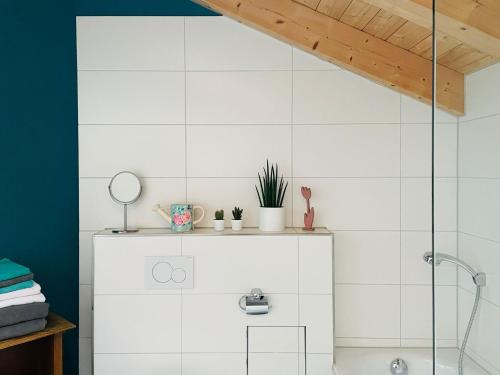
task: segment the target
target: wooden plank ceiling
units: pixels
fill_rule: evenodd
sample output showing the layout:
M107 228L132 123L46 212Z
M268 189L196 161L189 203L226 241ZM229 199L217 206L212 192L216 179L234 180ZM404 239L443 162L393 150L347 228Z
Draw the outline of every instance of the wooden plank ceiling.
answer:
M193 0L202 5L277 37L325 59L401 92L430 103L432 98L432 0ZM438 106L460 116L464 111L464 75L500 61L500 0L438 0L436 19L437 45L437 78L436 93Z
M430 60L432 56L432 19L430 15L426 16L425 14L418 16L421 20L418 24L400 16L399 14L408 16L408 2L422 8L418 3L398 0L300 0L294 0L318 12L350 25L367 33ZM468 74L499 61L500 45L495 46L497 57L485 51L481 51L473 44L464 43L442 32L437 32L437 51L438 63L464 74ZM437 30L441 29L439 25L445 22L445 18L438 15L436 21ZM437 0L438 11L441 1L444 5L447 0ZM428 1L429 11L432 3ZM500 9L500 0L496 4ZM417 17L408 17L418 21ZM399 7L393 4L400 2ZM500 22L500 18L493 22ZM458 2L462 0L452 0Z

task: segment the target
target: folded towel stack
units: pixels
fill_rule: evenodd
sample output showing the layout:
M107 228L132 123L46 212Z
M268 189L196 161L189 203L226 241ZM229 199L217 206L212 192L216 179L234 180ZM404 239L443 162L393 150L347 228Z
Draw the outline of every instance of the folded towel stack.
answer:
M49 309L49 305L45 302L45 297L41 292L41 287L33 279L33 273L26 267L13 262L6 258L0 260L0 340L3 340L36 332L45 329Z

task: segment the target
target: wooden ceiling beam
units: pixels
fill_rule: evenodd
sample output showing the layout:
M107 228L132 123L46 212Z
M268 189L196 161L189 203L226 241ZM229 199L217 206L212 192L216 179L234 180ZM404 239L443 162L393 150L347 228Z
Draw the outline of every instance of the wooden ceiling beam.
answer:
M489 55L500 58L500 2L496 0L436 0L436 30L452 37ZM364 0L364 1L431 30L432 26L432 0Z
M386 86L430 104L432 100L432 62L406 50L311 9L291 0L192 0L201 5L255 28L351 71L371 79ZM438 107L458 115L464 115L464 75L441 65L438 65L437 99Z

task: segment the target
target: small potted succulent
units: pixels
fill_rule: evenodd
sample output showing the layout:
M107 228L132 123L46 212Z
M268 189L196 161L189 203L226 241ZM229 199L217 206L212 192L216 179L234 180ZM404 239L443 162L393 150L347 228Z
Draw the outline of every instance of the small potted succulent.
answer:
M262 176L258 173L260 189L255 185L260 205L260 212L259 229L262 231L283 231L285 228L285 208L283 207L283 203L288 184L288 182L285 183L283 176L279 177L278 168L277 164L270 167L268 160Z
M224 211L222 208L221 210L217 210L215 213L215 219L213 220L214 226L214 230L219 231L223 231L224 229Z
M233 210L232 211L233 219L231 220L232 230L236 231L240 231L242 228L242 215L243 209L240 208L235 206Z

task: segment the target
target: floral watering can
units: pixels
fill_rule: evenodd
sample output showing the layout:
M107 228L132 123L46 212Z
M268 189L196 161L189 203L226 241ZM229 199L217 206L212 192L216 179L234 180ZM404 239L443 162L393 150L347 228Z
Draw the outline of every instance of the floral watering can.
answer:
M194 206L190 204L172 204L170 207L170 215L164 207L163 209L160 205L156 205L152 210L156 212L169 223L173 232L183 232L190 231L194 229L194 225L198 223L203 219L205 214L204 209L200 206ZM201 211L201 215L198 219L194 219L194 213L195 209Z

